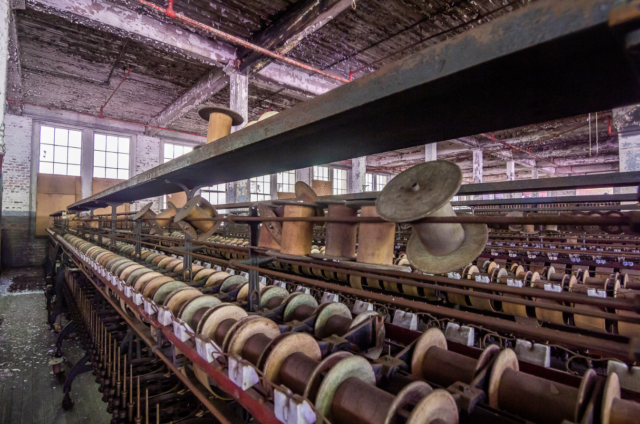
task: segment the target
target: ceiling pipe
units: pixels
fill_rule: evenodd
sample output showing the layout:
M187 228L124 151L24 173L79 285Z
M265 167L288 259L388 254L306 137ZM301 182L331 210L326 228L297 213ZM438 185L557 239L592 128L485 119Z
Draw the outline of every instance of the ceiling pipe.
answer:
M171 18L177 19L198 28L211 33L215 36L219 38L255 51L295 67L301 68L311 72L316 73L343 83L349 83L348 79L339 77L306 64L289 58L285 56L263 48L240 38L236 37L187 17L181 14L177 14L173 9L173 0L169 0L167 10L146 0L136 0L141 4L156 10Z
M124 75L122 79L118 85L111 94L105 102L100 108L100 113L99 117L103 119L103 110L109 102L113 96L118 90L122 84L127 78L130 74L132 70L130 67L127 72Z

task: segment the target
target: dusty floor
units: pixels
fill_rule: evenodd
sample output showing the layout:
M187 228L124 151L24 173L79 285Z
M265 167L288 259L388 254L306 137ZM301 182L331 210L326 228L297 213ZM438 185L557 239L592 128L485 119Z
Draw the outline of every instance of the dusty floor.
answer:
M63 383L50 374L51 368L48 363L55 353L55 345L58 335L51 331L46 321L45 299L42 285L43 281L41 268L23 268L4 271L0 276L0 424L61 423L110 423L111 416L106 412L106 404L102 402L92 373L86 373L76 378L72 387L72 396L75 406L69 411L62 411L61 404L63 393ZM64 367L67 375L74 363L83 356L84 352L76 341L69 339L62 344L65 357Z

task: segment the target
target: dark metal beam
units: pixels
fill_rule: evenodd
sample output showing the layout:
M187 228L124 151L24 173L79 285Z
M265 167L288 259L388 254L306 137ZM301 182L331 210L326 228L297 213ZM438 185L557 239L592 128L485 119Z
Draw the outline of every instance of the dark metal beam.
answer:
M216 184L393 150L481 133L522 126L640 102L640 83L623 41L624 34L609 26L609 14L619 2L615 0L577 0L569 2L540 1L441 43L418 52L354 81L256 124L139 175L73 205L77 206L108 201L126 202L181 191L178 186L166 183L167 179L191 187ZM634 21L625 26L625 32L640 26L640 22ZM511 191L531 191L518 186ZM487 192L495 191L488 183Z

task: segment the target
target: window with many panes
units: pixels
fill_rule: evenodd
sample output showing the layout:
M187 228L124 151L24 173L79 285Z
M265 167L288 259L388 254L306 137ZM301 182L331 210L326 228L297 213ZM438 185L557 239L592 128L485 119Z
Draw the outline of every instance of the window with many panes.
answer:
M250 194L250 201L262 201L271 199L270 190L270 185L271 175L266 175L264 176L251 178L249 190Z
M163 163L165 163L184 154L191 152L193 149L192 147L164 142L164 159Z
M329 167L325 166L314 166L313 169L313 180L325 181L329 181Z
M375 191L374 188L374 175L370 173L367 173L366 176L366 186L364 191L368 192Z
M376 180L376 185L375 190L378 191L382 191L383 188L387 185L388 181L388 177L389 176L385 175L375 174Z
M295 192L295 171L288 171L284 172L277 173L277 192L285 193L291 193Z
M82 133L81 131L71 130L47 126L41 126L40 131L40 141L39 172L45 174L80 176Z
M334 168L333 171L332 194L336 195L343 194L347 194L348 190L347 189L347 170L344 169Z
M226 184L225 183L203 188L202 187L200 195L210 203L213 205L219 205L227 203L227 197Z
M94 171L93 176L98 178L119 179L129 179L129 160L130 138L114 135L94 133Z

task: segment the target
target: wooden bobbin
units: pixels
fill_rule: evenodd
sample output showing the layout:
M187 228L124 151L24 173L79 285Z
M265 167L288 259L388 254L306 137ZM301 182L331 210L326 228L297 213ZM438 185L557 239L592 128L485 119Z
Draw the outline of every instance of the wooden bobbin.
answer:
M473 307L480 309L491 311L496 311L500 309L498 305L496 305L494 301L469 295L468 297L469 301ZM497 283L499 278L508 275L507 269L500 269L495 262L489 262L486 273L482 273L486 275L491 283ZM470 289L470 291L475 291L492 294L493 292L488 290L474 289Z
M313 223L301 221L285 221L282 226L282 235L280 252L270 251L268 252L274 256L279 256L284 257L288 256L299 257L308 255L311 251L313 232ZM284 217L294 217L309 218L315 216L318 205L294 200L285 200L283 201L274 201L273 203L279 205L284 205Z
M218 214L214 206L210 204L207 200L198 195L191 198L175 216L174 220L191 238L203 241L210 237L220 226L223 223L219 221L193 221L194 219L211 218L217 218ZM187 223L190 225L183 225Z
M263 221L261 225L258 246L266 249L279 250L281 249L282 226L282 222L275 222ZM276 208L264 203L258 203L258 209L260 217L277 217Z
M243 117L239 114L227 108L221 107L216 107L206 106L201 108L197 111L201 118L209 122L208 127L206 143L210 143L221 138L230 135L232 125L233 126L241 125L244 121Z
M464 306L471 306L470 302L467 295L455 293L447 292L446 294L448 302L459 305ZM475 279L475 275L477 275L480 273L479 268L475 265L469 264L462 270L460 274L462 279L466 279L471 280ZM459 288L459 286L452 286L456 288Z
M535 308L513 303L502 301L502 311L515 317L516 321L527 325L538 326L539 324L535 316ZM527 271L527 272L516 274L515 279L523 281L523 287L532 287L536 282L540 280L540 276L537 272ZM503 297L508 298L516 298L530 300L530 298L516 294L506 293L502 293Z
M132 221L136 221L140 219L145 219L146 224L151 227L150 233L151 235L156 234L162 234L161 228L155 219L157 215L151 209L153 202L149 202L139 211L132 217Z
M387 220L395 222L410 222L414 232L407 245L407 256L413 267L424 272L440 274L457 270L476 259L486 246L488 235L487 225L481 224L444 224L415 222L427 217L455 217L456 215L450 203L451 198L457 193L462 181L462 172L458 166L448 161L431 161L413 167L396 176L381 192L376 202L376 209L380 216Z
M594 370L588 370L583 377L579 388L558 383L519 371L516 355L511 349L505 349L498 356L492 368L489 386L489 403L491 407L502 410L527 419L532 422L545 423L559 423L565 420L572 422L580 422L589 404L590 396L598 378Z
M601 318L583 315L579 314L578 311L595 311L608 312L607 309L601 308L591 305L575 303L572 307L577 311L574 314L574 322L576 327L594 331L612 333L615 327L614 322ZM598 290L606 292L607 297L616 297L617 293L620 288L619 281L607 279L600 286L581 284L577 284L573 286L571 292L587 296L589 290Z
M395 242L395 224L390 222L388 223L368 223L362 222L359 227L357 258L357 263L380 265L392 265ZM360 217L379 217L376 209L375 202L348 202L347 205L353 208L360 207Z
M310 255L313 257L337 260L345 260L349 261L355 259L357 235L357 223L327 222L325 236L325 250L324 254L318 253ZM328 208L328 218L350 218L357 216L357 209L347 206L345 201L324 201L319 204Z
M618 333L624 336L629 337L640 337L640 324L636 324L627 322L618 321L617 325ZM640 297L640 292L636 290L626 289L619 289L616 294L616 298L625 299L635 300L639 295ZM621 310L616 310L616 313L622 316L633 317L638 317L637 313L633 311Z
M539 280L533 283L532 287L537 289L544 290L544 284L556 284L561 286L563 292L568 292L572 291L573 286L577 284L577 279L572 275L560 273L556 273L554 267L550 266L548 271L546 280ZM536 307L535 310L536 318L541 321L564 325L568 325L571 318L571 314L561 312L547 309L543 307ZM542 298L533 298L537 303L566 306L572 306L568 303L564 302L559 302L554 300Z

